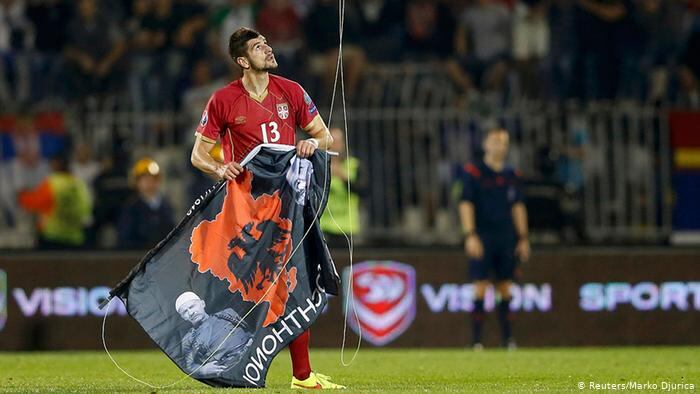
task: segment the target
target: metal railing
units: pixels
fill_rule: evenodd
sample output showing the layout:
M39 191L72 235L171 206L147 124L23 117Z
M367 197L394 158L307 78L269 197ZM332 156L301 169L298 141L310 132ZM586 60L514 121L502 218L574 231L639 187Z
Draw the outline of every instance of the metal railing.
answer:
M543 179L540 151L559 152L560 159L553 162L554 166L578 167L580 183L561 175L551 177L561 185L562 193L574 208L560 207L582 215L586 239L595 242L658 242L664 240L671 232L671 188L667 112L659 109L629 105L593 104L584 107L521 103L502 112L495 120L457 109L357 109L350 112L349 128L352 153L360 159L371 176L370 192L365 201L366 216L364 229L370 238L385 238L411 243L451 243L459 240L460 234L452 188L452 169L461 163L475 159L483 131L495 123L505 126L512 135L510 162L523 171L525 180L533 181L525 186L526 196ZM564 152L578 149L581 156L577 159ZM561 168L554 167L553 172L561 172Z
M609 103L590 103L582 106L535 102L521 102L502 109L483 103L498 101L487 97L459 100L448 77L435 65L402 65L368 70L348 112L348 131L351 154L359 159L368 177L368 192L362 199L362 239L373 243L450 244L460 241L460 232L453 190L453 170L455 166L475 158L483 131L497 122L511 132L511 163L522 170L526 179L537 181L542 178L540 158L543 149L563 153L568 170L580 173L572 179L558 178L566 198L553 204L579 206L570 210L580 212L584 236L592 242L660 242L671 233L671 189L667 110L637 104ZM143 113L132 110L89 108L81 114L71 113L69 125L75 139L87 142L100 154L111 153L116 138L126 142L134 156L147 152L170 152L170 167L180 174L186 173L187 156L199 110L179 113ZM172 195L175 207L187 205L182 183L187 179L178 178ZM342 115L335 111L332 126L342 126ZM328 111L321 112L328 120Z

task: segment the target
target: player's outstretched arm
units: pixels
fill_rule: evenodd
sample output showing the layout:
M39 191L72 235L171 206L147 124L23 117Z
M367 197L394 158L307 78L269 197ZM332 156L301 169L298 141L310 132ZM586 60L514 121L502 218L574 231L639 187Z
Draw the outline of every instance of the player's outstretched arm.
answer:
M234 180L243 170L242 166L236 162L232 162L227 164L223 164L217 161L210 155L210 152L214 146L216 144L198 134L197 133L191 156L191 163L202 172L216 176L219 179Z

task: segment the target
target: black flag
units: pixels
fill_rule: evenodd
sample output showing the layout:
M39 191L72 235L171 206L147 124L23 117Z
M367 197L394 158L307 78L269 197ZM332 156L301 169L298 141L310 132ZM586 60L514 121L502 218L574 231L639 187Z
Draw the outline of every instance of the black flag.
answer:
M326 294L338 295L339 279L321 232L318 220L326 204L330 174L329 157L324 151L317 151L308 160L297 157L292 147L270 146L263 145L252 152L242 163L247 170L233 181L220 182L196 200L179 225L151 251L110 294L118 297L126 304L128 313L135 318L151 338L184 372L209 385L228 387L264 387L268 367L277 353L312 324L326 305Z

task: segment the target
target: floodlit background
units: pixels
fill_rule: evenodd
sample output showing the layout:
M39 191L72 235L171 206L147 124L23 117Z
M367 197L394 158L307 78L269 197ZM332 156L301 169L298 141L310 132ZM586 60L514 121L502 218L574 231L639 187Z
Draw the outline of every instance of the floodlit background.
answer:
M0 0L0 250L0 350L99 349L100 300L182 217L194 199L213 183L189 164L194 132L211 93L241 75L226 53L229 34L240 26L256 27L270 41L280 66L276 73L299 82L314 99L325 121L348 132L349 152L359 163L356 193L360 227L354 232L358 303L372 289L414 298L400 321L385 322L382 314L359 317L368 330L363 347L465 347L470 341L469 313L474 305L457 213L456 172L466 162L480 159L482 133L494 126L506 127L512 137L508 163L522 170L534 258L519 268L511 309L515 312L514 333L520 346L698 345L700 339L700 0L348 0L345 12L343 64L347 130L339 90L331 110L338 45L338 2L334 0ZM82 186L67 214L85 225L59 242L43 243L37 228L41 199L28 194L50 176L55 159L61 159ZM110 344L121 349L154 347L121 307L115 307L108 321ZM339 296L315 327L312 345L339 348L343 317ZM332 237L335 261L347 279L348 253L340 237ZM485 347L499 346L495 314L485 325ZM155 197L152 211L133 206L139 193ZM395 271L372 272L370 262L389 262ZM74 336L76 323L94 336ZM485 309L492 310L496 299L489 290Z

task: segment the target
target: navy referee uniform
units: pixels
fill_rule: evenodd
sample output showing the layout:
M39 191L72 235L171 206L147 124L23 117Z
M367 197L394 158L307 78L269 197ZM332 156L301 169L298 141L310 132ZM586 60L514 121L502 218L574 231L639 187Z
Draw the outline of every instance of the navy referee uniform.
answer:
M462 176L462 191L460 200L470 202L474 205L476 228L476 232L484 245L484 255L482 259L471 259L469 265L469 272L471 280L489 280L492 276L496 281L513 280L516 266L516 261L514 253L517 238L511 212L513 204L520 202L524 202L521 188L520 173L512 168L505 168L500 174L494 171L482 162L474 164L468 163L463 167Z
M467 202L473 206L473 228L467 232L465 243L469 241L469 237L477 237L483 247L483 252L479 259L472 256L469 260L469 275L475 286L474 308L472 312L472 323L473 345L475 350L482 350L481 333L485 315L484 306L484 294L487 281L496 282L496 288L501 297L497 309L501 330L502 345L513 349L516 345L511 333L512 317L510 310L511 293L509 289L514 278L517 262L515 251L519 239L514 221L513 205L524 202L521 184L521 173L510 167L505 167L500 171L496 171L483 162L467 163L461 170L459 176L462 186L460 204Z

